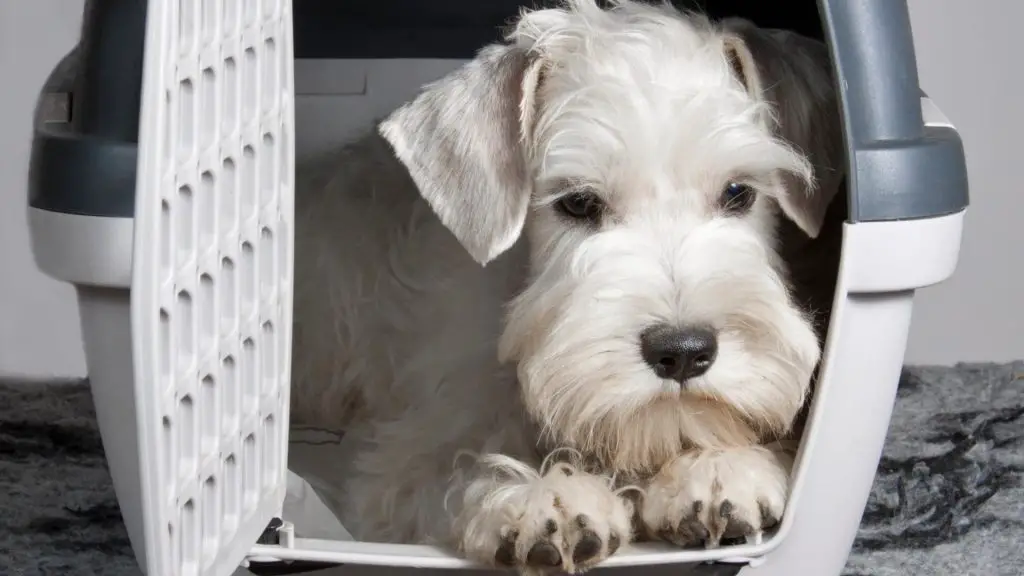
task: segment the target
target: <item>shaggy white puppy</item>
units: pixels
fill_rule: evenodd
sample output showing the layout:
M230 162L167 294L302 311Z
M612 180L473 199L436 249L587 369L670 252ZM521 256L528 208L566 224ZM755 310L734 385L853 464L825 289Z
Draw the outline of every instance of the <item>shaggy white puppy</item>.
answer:
M775 441L787 437L808 393L821 348L808 315L794 302L776 238L784 217L813 238L839 183L840 153L827 51L820 44L787 33L763 31L739 20L714 25L702 17L623 0L604 10L592 0L569 0L560 8L524 12L503 43L483 48L472 62L432 85L381 123L379 130L302 173L298 201L293 401L295 420L344 430L347 467L339 510L344 524L359 540L441 543L485 564L583 571L637 538L660 538L679 545L716 545L723 539L752 534L776 523L784 511L791 458Z

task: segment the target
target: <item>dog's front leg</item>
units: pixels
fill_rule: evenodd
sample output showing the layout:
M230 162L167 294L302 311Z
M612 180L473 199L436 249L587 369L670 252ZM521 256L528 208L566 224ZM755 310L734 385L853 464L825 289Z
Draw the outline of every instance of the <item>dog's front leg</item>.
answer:
M647 485L641 512L644 529L648 538L664 540L677 545L687 547L702 544L709 548L718 546L722 540L755 536L778 523L785 508L792 461L791 452L781 445L695 450L683 454L662 468Z
M463 505L456 519L455 534L462 552L470 559L492 566L517 568L523 572L559 568L570 573L579 573L602 561L632 539L631 520L634 506L614 490L610 478L593 475L564 463L554 464L539 470L505 456L490 455L482 458L466 483L462 484Z

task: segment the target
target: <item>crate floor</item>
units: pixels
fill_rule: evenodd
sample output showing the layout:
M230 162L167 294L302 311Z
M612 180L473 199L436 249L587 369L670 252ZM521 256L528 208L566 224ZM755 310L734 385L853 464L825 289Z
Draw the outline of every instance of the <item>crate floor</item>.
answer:
M953 368L917 367L905 369L884 453L858 537L844 576L900 576L912 574L935 576L1006 576L1019 574L1024 562L1024 415L1024 361L1010 364L962 364ZM133 576L138 575L105 464L87 385L81 382L7 382L0 382L0 574L82 576L88 575Z

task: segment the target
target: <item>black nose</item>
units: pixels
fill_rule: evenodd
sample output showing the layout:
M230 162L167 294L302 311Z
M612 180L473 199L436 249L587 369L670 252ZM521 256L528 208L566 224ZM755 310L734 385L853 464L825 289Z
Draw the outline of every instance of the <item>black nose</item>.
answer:
M705 374L714 361L717 353L717 340L715 332L705 327L688 327L682 328L661 324L649 327L642 332L640 339L642 356L659 377L674 380L682 384L687 380Z

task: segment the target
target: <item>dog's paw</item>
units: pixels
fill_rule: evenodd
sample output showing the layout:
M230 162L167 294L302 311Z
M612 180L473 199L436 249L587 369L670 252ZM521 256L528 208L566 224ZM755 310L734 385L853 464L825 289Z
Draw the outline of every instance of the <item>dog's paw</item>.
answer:
M496 484L494 489L483 498L478 509L468 511L471 515L462 535L462 547L468 558L497 567L516 568L525 573L561 570L570 573L580 573L601 562L631 540L632 505L613 491L605 479L563 466L554 466L543 476L518 485Z
M732 540L759 538L763 531L777 524L784 511L788 489L788 463L783 456L761 447L748 447L690 453L678 458L664 467L651 481L647 487L642 507L643 524L649 538L663 540L682 547L701 546L711 548Z

